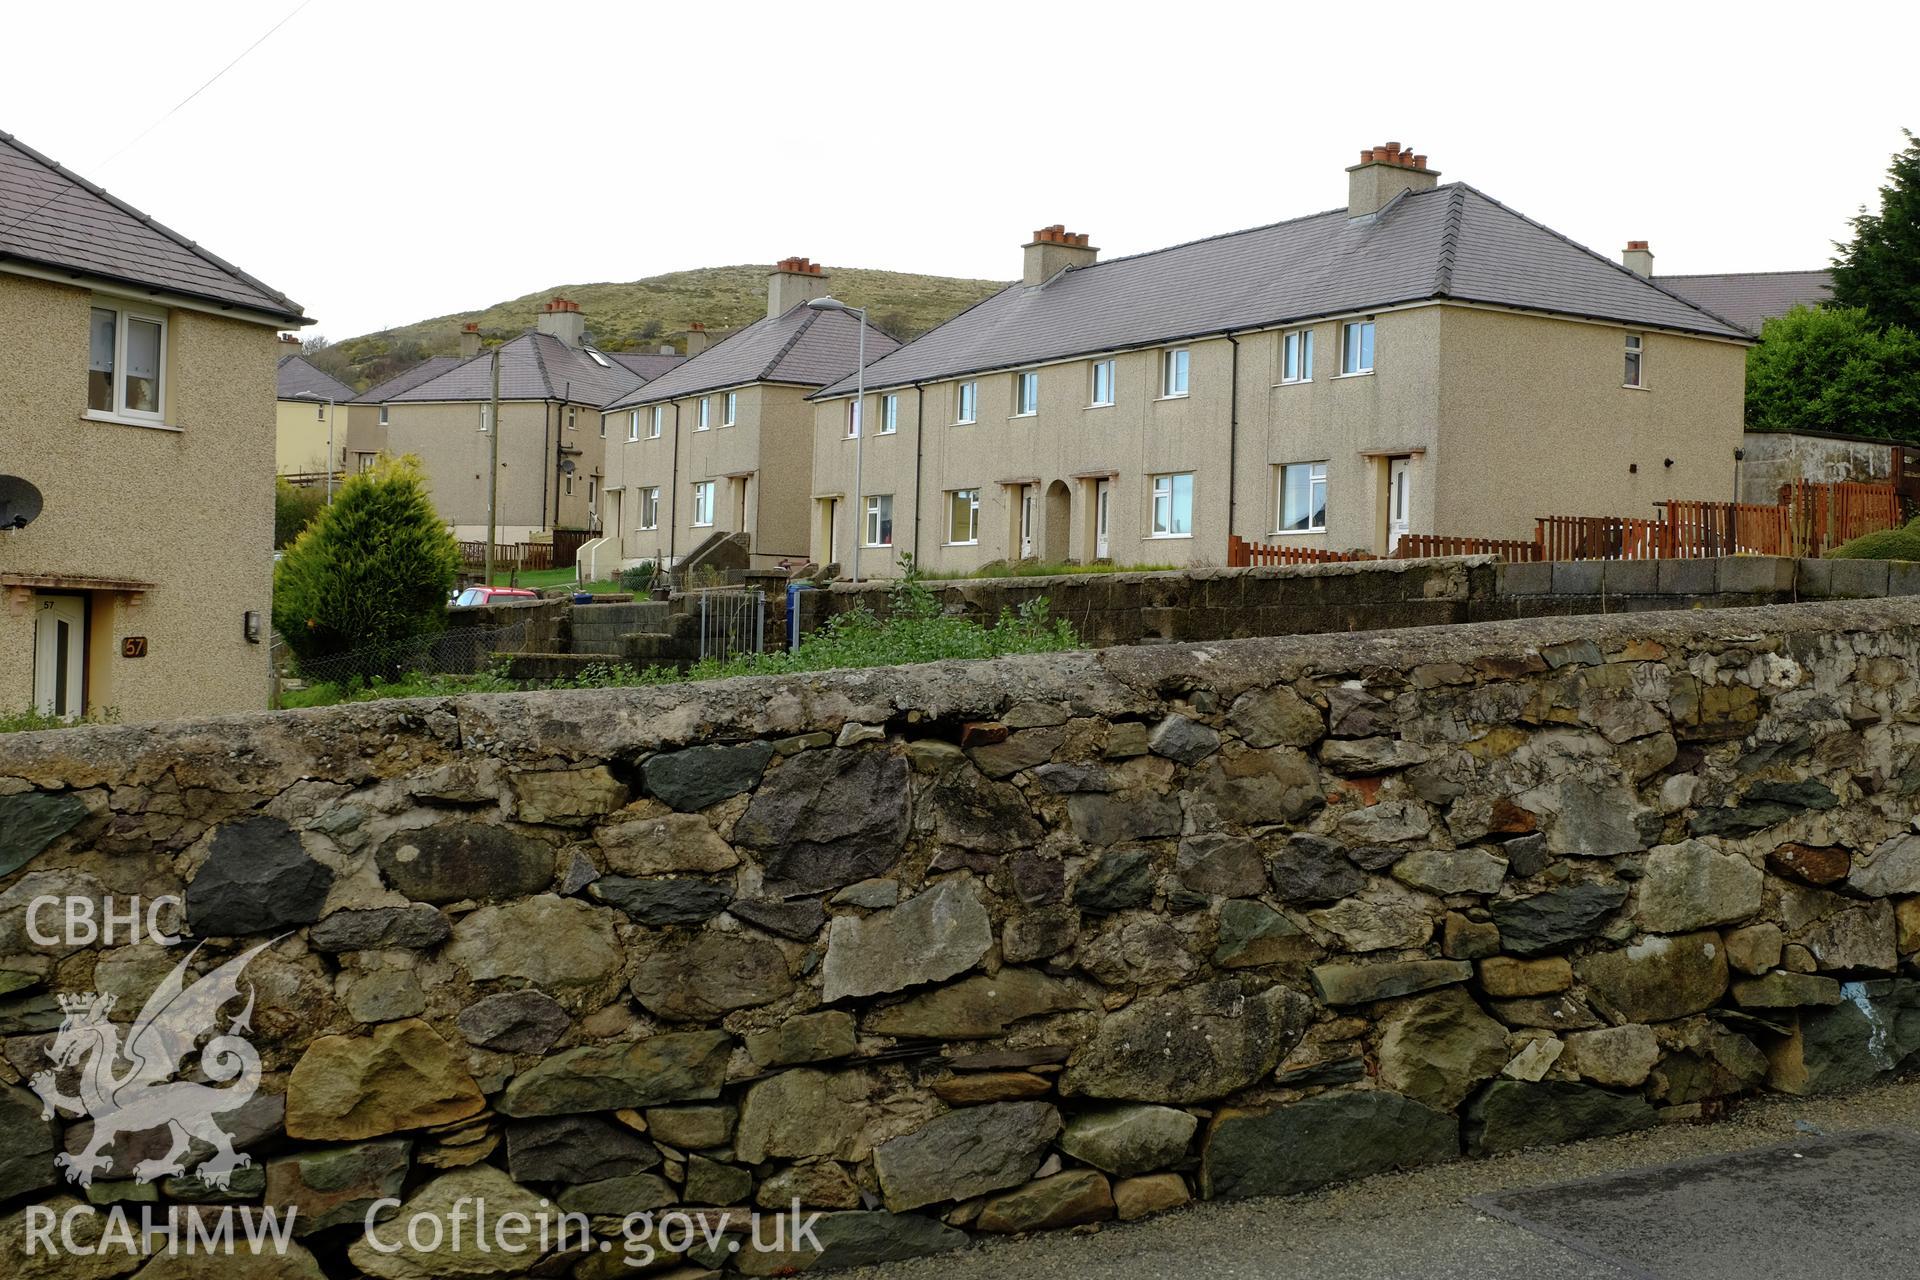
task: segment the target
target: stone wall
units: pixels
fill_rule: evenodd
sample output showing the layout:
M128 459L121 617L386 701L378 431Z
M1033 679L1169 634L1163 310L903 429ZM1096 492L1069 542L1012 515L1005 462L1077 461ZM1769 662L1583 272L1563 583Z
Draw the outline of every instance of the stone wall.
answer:
M116 1147L92 1198L298 1205L302 1250L286 1275L624 1275L620 1252L538 1263L523 1253L382 1253L361 1231L370 1204L391 1196L409 1221L474 1196L529 1213L578 1212L611 1244L622 1213L687 1205L725 1238L688 1258L763 1275L957 1248L975 1236L1137 1217L1199 1198L1289 1193L1368 1173L1715 1115L1746 1093L1841 1089L1898 1069L1920 1045L1920 843L1911 822L1920 779L1920 600L1882 600L1109 650L664 689L572 691L368 704L159 727L115 726L0 737L0 1250L18 1257L29 1203L74 1204L52 1154L86 1148L88 1121L44 1122L30 1087L80 1087L46 1052L89 1020L56 994L113 992L119 1029L187 948L28 941L32 899L184 896L196 974L242 956L262 1092L226 1122L252 1163L216 1192L187 1175L136 1186ZM735 1251L750 1207L817 1209L822 1253ZM93 1261L35 1276L127 1274Z
M1746 607L1778 603L1920 594L1920 564L1742 556L1691 560L1588 561L1506 564L1483 556L1311 565L927 581L946 612L985 623L1032 600L1046 599L1051 615L1072 621L1083 642L1092 647L1327 633L1598 613ZM886 615L894 582L877 581L800 593L801 631L808 634L836 614L862 607Z

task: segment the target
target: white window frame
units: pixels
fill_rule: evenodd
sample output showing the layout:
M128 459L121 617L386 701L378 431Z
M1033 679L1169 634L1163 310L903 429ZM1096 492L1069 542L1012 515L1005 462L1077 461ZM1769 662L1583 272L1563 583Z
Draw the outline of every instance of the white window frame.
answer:
M640 410L636 408L629 411L629 417L627 442L637 442L640 437Z
M1111 407L1117 403L1117 362L1111 358L1092 362L1090 370L1089 407ZM1104 370L1106 385L1106 399L1100 399L1102 374Z
M1014 399L1012 417L1037 416L1039 394L1038 371L1021 371L1014 374Z
M564 496L571 497L574 493L574 477L570 472L564 476Z
M703 396L698 398L698 407L694 431L708 431L710 424L710 396Z
M847 401L844 428L844 438L850 440L859 438L862 425L861 402L857 399L851 399Z
M1627 389L1647 389L1645 360L1646 348L1643 334L1632 333L1624 335L1623 387Z
M893 494L869 494L865 499L865 508L862 530L863 546L869 548L882 548L891 547L893 543ZM884 540L880 537L884 523Z
M658 439L662 437L665 405L657 404L652 407L647 439Z
M660 504L659 498L660 492L658 486L642 487L639 492L640 499L638 514L639 522L637 526L638 530L654 530L658 528Z
M1172 539L1191 538L1194 514L1194 472L1156 474L1151 477L1150 491L1151 497L1150 537L1156 539ZM1176 529L1179 514L1177 506L1181 479L1185 479L1187 505L1184 532Z
M1375 371L1377 332L1374 320L1358 320L1343 323L1341 327L1341 377L1365 376ZM1363 351L1366 364L1360 364Z
M102 311L114 314L113 366L110 383L110 410L97 410L86 404L83 416L96 420L143 426L160 426L165 424L169 393L168 363L170 336L167 314L112 297L93 298L89 314L87 350L88 370L91 375L92 311ZM155 324L159 329L159 348L155 380L157 384L156 411L138 410L126 407L127 333L131 320ZM323 405L319 415L325 417Z
M1327 461L1320 460L1283 464L1276 468L1275 534L1325 533L1327 527L1324 519L1327 491ZM1307 468L1307 484L1308 524L1296 527L1289 522L1286 507L1288 492L1288 472L1297 468ZM1322 514L1321 523L1312 523L1313 513L1317 508ZM1316 504L1313 497L1316 486L1320 493L1320 501Z
M570 432L576 430L577 414L577 407L569 405L567 409L565 428Z
M390 424L389 415L389 405L383 404L378 407L378 424L382 426L386 426Z
M736 425L737 419L737 392L729 391L724 394L722 409L722 420L719 426L728 427Z
M1286 331L1282 336L1281 355L1280 385L1310 383L1313 379L1314 329L1309 328Z
M895 393L890 393L883 396L881 402L882 413L876 435L896 434L898 425L899 396Z
M698 528L714 526L715 494L716 485L714 481L693 482L693 508L691 526ZM705 516L702 520L703 508Z
M980 490L976 488L946 490L945 539L944 545L957 546L968 546L979 545ZM971 538L964 540L954 540L952 536L954 528L953 516L957 504L964 498L968 503Z
M955 425L970 425L977 422L978 404L978 385L976 381L965 381L956 384Z
M490 402L482 402L479 406L479 433L486 434L491 430L492 406Z
M1162 367L1162 390L1161 395L1163 399L1187 398L1190 393L1191 370L1190 365L1190 348L1183 347L1163 350Z

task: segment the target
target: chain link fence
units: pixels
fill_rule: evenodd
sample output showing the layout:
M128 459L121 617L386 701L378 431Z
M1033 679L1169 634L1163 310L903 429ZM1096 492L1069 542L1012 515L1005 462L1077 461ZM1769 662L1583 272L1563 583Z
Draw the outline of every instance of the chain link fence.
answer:
M372 645L333 655L302 660L297 658L279 634L274 637L273 652L275 675L283 688L324 683L342 684L376 679L391 681L407 675L477 674L490 668L495 653L520 651L525 646L531 622L522 621L496 628L458 627L428 636L379 645Z

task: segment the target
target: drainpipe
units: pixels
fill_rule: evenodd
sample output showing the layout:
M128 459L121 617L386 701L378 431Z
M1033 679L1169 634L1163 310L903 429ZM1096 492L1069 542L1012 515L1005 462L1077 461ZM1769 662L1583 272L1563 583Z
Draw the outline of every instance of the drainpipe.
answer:
M561 521L563 482L561 468L565 458L565 417L568 405L571 401L571 383L569 379L564 385L564 401L556 410L556 440L553 515L552 528L557 529Z
M920 564L920 542L921 516L923 504L921 490L923 458L923 441L924 385L915 382L916 400L915 435L914 517L912 540L914 561L917 568Z
M678 462L680 431L680 403L676 399L673 403L674 413L671 462L670 467L670 504L669 537L667 549L666 564L659 566L659 571L663 571L673 563L676 549L678 516Z
M1238 365L1239 344L1230 331L1222 334L1231 345L1229 432L1229 465L1227 509L1229 540L1235 532L1235 511L1237 487Z
M552 457L551 450L555 447L553 443L552 402L550 398L543 402L543 451L548 451ZM541 482L541 498L539 510L544 514L549 490L548 485L550 476L543 468Z

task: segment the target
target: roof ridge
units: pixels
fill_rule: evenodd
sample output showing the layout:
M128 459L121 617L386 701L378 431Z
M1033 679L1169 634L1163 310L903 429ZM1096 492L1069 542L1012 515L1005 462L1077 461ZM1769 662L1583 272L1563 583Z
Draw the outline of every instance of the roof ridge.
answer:
M297 302L248 273L74 172L10 134L0 130L0 140L61 177L111 205L155 232L183 247L191 253L245 283L286 308L286 318L311 322ZM58 202L66 193L62 192L8 227L15 226L30 220L42 210ZM188 290L171 289L167 291L184 293Z
M540 381L546 392L546 399L554 399L554 389L552 385L552 376L547 367L539 339L544 336L536 331L531 331L524 336L531 338L530 347Z
M1558 240L1614 270L1733 330L1736 335L1751 336L1747 329L1672 290L1668 289L1562 233L1514 209L1470 184L1462 182L1457 184L1501 211Z
M1452 275L1464 213L1465 191L1462 185L1455 185L1450 193L1449 206L1444 225L1440 252L1437 257L1434 284L1434 296L1447 296L1451 293Z
M1832 267L1811 268L1764 271L1674 273L1649 277L1654 280L1693 279L1744 279L1760 277L1799 275L1831 275Z

